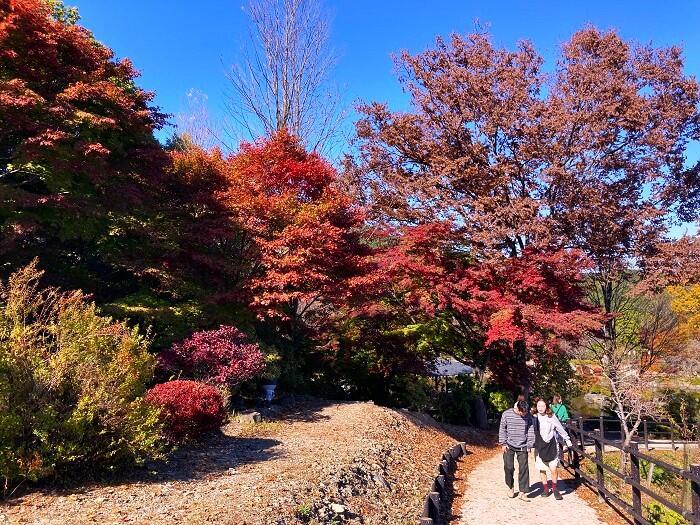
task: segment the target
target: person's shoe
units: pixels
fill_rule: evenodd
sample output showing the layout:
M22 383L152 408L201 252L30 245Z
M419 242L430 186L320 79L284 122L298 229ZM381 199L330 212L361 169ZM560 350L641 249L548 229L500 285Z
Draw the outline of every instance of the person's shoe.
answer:
M562 500L563 498L559 491L555 489L553 492L554 496L556 500Z
M544 489L542 493L539 495L542 497L549 497L552 492L550 490L546 489Z
M510 487L509 489L508 487L508 496L509 498L513 498L515 497L514 488Z
M529 502L531 501L528 497L524 492L520 492L518 499L525 502Z

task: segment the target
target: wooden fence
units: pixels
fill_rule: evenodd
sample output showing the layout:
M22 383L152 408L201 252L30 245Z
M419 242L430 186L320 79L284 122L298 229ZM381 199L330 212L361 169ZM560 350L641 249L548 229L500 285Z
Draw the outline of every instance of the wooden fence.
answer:
M637 430L637 441L648 450L661 443L668 444L674 449L684 443L696 443L700 445L700 425L696 425L692 433L692 439L686 440L678 433L673 422L664 420L656 421L650 421L644 420ZM610 418L601 416L597 418L583 418L584 430L598 430L600 436L611 440L622 439L622 424L618 418Z
M605 438L599 429L592 431L584 431L584 420L580 419L566 423L573 443L571 458L562 457L562 465L578 479L588 483L598 494L600 499L609 502L632 519L634 525L651 525L644 515L643 499L656 502L679 514L693 525L700 525L700 465L692 464L686 470L639 451L639 443L634 442L628 447L623 447L620 441ZM690 486L691 502L688 509L672 501L641 482L640 461L647 461L649 465L653 464L673 474ZM605 447L611 447L627 454L630 467L629 472L622 472L604 462ZM614 492L606 485L605 478L606 472L620 479L630 488L630 503ZM582 461L589 461L595 465L595 477L582 468ZM587 452L586 447L592 445L595 452Z
M443 523L446 515L451 509L452 495L451 491L454 472L456 468L456 463L459 458L466 454L466 444L462 442L454 445L444 453L440 462L436 468L436 473L430 491L425 498L421 516L419 521L419 525L439 525Z

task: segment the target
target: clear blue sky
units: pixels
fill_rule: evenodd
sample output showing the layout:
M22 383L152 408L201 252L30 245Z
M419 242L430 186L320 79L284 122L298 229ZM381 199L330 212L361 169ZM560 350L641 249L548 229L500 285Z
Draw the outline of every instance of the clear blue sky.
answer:
M526 0L326 0L326 5L333 15L332 44L340 56L335 75L349 103L360 99L385 101L395 108L405 107L406 98L394 76L391 54L404 49L415 52L431 47L436 35L473 31L476 20L489 28L496 44L511 47L520 39L530 39L551 67L559 45L576 30L589 23L603 29L614 28L625 38L658 46L679 45L685 49L686 72L700 77L700 4L697 0L651 1L640 0L560 1ZM157 93L156 102L167 113L176 114L184 109L188 90L195 88L208 95L211 114L221 113L225 83L224 69L237 60L247 32L246 17L241 8L248 0L65 0L65 4L78 6L82 23L121 57L130 57L142 74L140 85ZM700 157L700 149L696 144L688 154L694 160Z
M350 102L356 99L387 101L396 107L402 106L405 100L392 72L391 54L401 50L420 51L432 45L435 36L473 30L475 19L489 26L496 44L512 47L519 39L531 39L550 64L559 46L577 29L590 23L602 29L615 28L626 38L662 46L677 44L685 49L687 71L700 77L700 3L696 0L653 1L589 0L576 2L527 0L507 1L433 0L326 0L326 5L333 14L332 44L341 56L335 73ZM189 88L196 88L207 94L214 112L220 109L225 82L223 72L226 65L236 61L246 34L246 18L242 10L245 0L65 0L65 4L78 6L82 18L81 23L91 30L99 40L114 49L118 56L131 58L142 73L140 85L157 93L157 102L168 114L181 111Z

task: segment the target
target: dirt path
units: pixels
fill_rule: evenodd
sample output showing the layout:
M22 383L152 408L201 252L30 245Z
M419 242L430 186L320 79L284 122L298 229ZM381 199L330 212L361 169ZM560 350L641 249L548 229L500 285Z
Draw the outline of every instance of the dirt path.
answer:
M501 453L497 453L492 457L482 462L474 468L469 475L467 488L463 497L462 518L461 525L482 525L486 523L490 525L549 525L555 523L565 523L569 525L605 525L597 516L595 511L587 505L585 501L572 491L572 485L565 481L559 481L559 488L564 498L561 502L551 496L544 498L540 497L542 487L539 478L539 474L534 467L534 461L530 454L530 483L533 491L530 495L531 503L508 498L504 481L503 462Z
M124 524L163 525L167 524L278 525L339 522L348 524L389 525L416 522L421 509L423 498L432 481L435 466L443 452L457 440L469 440L469 430L447 429L429 418L398 410L391 410L366 403L305 402L285 410L270 423L244 426L232 423L201 446L182 449L166 463L153 465L110 483L96 483L68 490L35 491L0 505L0 523L43 525ZM345 511L336 516L334 506Z

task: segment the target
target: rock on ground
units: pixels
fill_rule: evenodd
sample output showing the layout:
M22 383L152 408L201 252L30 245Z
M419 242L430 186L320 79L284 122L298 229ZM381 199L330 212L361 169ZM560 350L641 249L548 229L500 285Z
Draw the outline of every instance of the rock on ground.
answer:
M475 436L463 427L444 427L428 417L377 406L371 403L337 403L305 400L282 407L272 420L257 424L231 423L200 446L180 449L167 463L150 465L120 479L87 485L69 490L38 490L0 505L0 523L53 525L58 524L193 524L280 525L324 523L391 524L415 523L420 513L423 499L430 487L435 468L443 452L457 440L469 440Z

